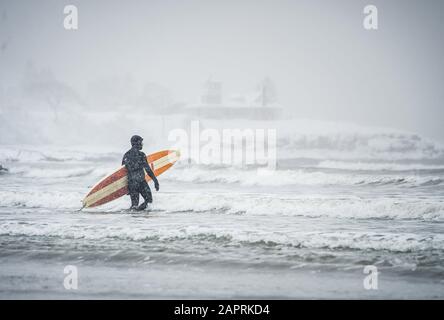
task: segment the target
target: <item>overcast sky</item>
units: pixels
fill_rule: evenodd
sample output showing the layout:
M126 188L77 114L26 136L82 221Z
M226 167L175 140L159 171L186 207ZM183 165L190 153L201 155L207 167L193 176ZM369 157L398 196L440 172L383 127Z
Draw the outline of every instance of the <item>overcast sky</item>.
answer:
M194 0L118 1L102 0L64 1L0 0L0 84L4 88L19 81L27 62L32 61L37 67L50 67L58 79L71 85L83 94L89 81L130 74L140 86L149 81L155 81L170 88L176 99L192 100L200 93L202 84L210 75L224 82L224 92L243 92L250 89L265 76L271 77L276 84L280 102L300 117L344 121L412 130L444 142L444 1L394 0L377 1L257 0ZM63 7L69 4L77 5L79 12L79 30L69 32L63 28ZM365 30L362 25L364 7L368 4L376 5L379 13L379 29L374 31Z

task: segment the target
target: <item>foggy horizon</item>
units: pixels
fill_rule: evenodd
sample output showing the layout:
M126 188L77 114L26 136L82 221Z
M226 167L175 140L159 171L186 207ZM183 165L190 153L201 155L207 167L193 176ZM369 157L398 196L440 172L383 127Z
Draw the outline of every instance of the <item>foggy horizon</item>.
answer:
M364 1L341 1L333 3L317 1L229 1L219 2L197 1L131 1L124 4L117 1L71 2L49 1L32 2L7 0L0 3L0 93L21 85L28 65L32 64L36 70L52 72L56 80L66 84L75 90L92 111L96 106L88 99L88 94L95 83L119 81L140 93L147 83L156 83L169 90L173 101L193 102L201 94L203 82L210 77L222 81L224 95L249 92L265 77L270 77L276 85L279 103L295 117L352 123L411 131L444 142L444 130L442 130L444 87L443 41L441 36L444 30L444 2L429 0L426 4L419 1L372 1L378 7L379 29L368 31L362 27ZM63 7L68 4L76 5L79 11L79 30L71 31L63 29Z

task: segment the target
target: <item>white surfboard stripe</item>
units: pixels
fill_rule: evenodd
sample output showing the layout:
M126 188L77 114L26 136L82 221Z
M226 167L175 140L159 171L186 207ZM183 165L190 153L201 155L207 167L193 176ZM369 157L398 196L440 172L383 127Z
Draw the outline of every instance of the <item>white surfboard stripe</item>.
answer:
M161 168L166 165L171 163L172 164L176 162L179 159L176 152L175 151L173 156L172 153L171 153L153 162L152 165L153 170L160 168Z
M83 202L84 206L88 206L93 204L99 201L105 197L122 188L127 185L127 175L121 178L85 198ZM177 152L173 152L157 160L152 163L152 171L159 169L169 164L175 163L179 158Z
M125 174L125 176L101 189L90 195L84 200L84 205L87 206L91 205L105 197L122 188L126 186L127 184L127 177Z

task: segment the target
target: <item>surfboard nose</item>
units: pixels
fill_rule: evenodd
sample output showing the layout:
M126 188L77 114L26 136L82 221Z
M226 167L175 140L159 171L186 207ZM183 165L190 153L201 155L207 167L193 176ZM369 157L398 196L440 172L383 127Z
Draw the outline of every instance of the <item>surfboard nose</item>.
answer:
M171 163L175 163L178 159L179 161L180 155L181 155L180 150L169 150L168 157L168 158Z

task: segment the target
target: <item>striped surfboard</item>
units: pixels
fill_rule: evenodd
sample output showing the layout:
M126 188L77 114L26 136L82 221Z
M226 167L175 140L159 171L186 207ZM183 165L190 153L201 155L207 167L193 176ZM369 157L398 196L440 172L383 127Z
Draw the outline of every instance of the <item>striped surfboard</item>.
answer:
M101 180L94 186L82 201L84 208L99 206L121 197L128 193L127 172L126 168L123 166L114 172ZM158 176L170 168L180 157L180 152L173 150L164 150L148 155L147 160L156 177ZM147 175L144 176L148 183L152 179Z

